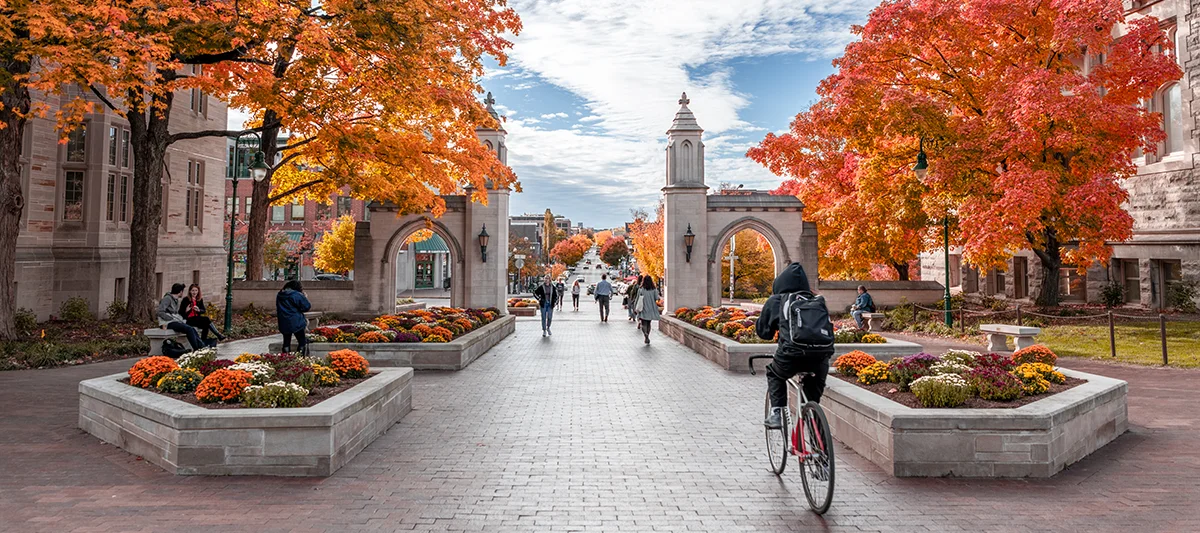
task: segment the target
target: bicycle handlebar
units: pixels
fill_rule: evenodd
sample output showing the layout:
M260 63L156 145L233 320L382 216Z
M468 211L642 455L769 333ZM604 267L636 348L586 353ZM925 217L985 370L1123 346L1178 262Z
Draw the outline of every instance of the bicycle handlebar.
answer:
M752 375L756 375L753 362L757 359L762 359L766 358L773 359L775 355L757 355L749 357L748 362L750 373Z

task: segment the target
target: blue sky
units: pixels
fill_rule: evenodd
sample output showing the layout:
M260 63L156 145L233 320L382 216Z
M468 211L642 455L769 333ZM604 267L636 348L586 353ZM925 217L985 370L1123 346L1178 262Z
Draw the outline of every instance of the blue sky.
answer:
M614 227L628 220L630 208L653 208L664 183L665 132L678 108L679 94L686 90L699 123L705 130L707 183L713 188L721 181L744 184L748 188L774 188L780 181L743 155L768 132L785 130L791 118L814 101L816 84L832 72L831 62L851 39L850 25L863 23L877 1L755 0L690 0L686 2L649 0L515 0L510 3L520 15L525 29L516 38L506 67L491 63L481 84L494 94L508 133L509 162L522 181L523 193L512 196L511 213L554 211L591 227Z

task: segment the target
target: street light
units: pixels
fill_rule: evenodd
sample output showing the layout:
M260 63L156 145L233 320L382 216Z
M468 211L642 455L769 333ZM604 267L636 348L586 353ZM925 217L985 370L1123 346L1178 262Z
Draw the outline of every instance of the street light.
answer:
M684 242L686 249L686 261L690 263L690 256L692 252L695 238L695 234L693 233L689 222L686 233L683 236Z
M951 277L950 271L949 230L948 211L943 217L944 259L945 274L944 293L944 302L945 324L949 327L953 325L953 317L951 307L950 281ZM919 180L924 184L928 185L925 180L927 176L928 168L927 156L923 148L923 137L920 142L920 147L913 170Z
M486 225L483 225L482 231L478 236L481 252L482 258L482 262L487 263L487 248L490 237L486 230Z
M229 336L232 324L233 286L232 288L234 264L233 256L235 241L238 202L237 198L238 184L243 156L240 151L241 144L240 139L248 133L242 132L235 139L235 166L232 178L233 191L231 212L227 269L227 279L224 321L224 333ZM270 168L264 161L264 155L261 149L262 140L258 133L250 133L259 138L259 150L255 150L254 161L249 168L251 176L255 182L260 182L265 179Z

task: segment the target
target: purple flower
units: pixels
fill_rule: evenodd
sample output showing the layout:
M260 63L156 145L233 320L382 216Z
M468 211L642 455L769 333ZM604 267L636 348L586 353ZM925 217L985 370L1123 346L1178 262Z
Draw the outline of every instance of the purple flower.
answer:
M418 334L409 332L397 332L396 338L392 342L399 343L412 343L419 342L422 340Z

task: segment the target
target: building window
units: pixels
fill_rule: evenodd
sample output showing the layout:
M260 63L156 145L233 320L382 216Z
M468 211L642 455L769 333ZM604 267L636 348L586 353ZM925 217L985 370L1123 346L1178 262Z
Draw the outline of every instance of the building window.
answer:
M106 221L115 221L117 201L116 203L117 185L117 178L116 174L109 173L107 181L106 216Z
M233 203L233 197L226 197L226 206L225 211L227 217L232 215Z
M337 214L338 217L352 213L352 197L340 196L336 198Z
M1060 298L1065 301L1084 301L1086 298L1086 278L1078 272L1075 266L1059 268L1059 280Z
M1162 109L1166 139L1164 146L1166 155L1183 151L1184 142L1183 133L1183 118L1181 96L1181 85L1175 82L1162 92Z
M303 201L295 203L291 205L291 220L294 222L303 222L305 215L305 205Z
M271 206L271 223L283 223L285 216L285 206Z
M129 130L122 130L121 137L121 168L130 168L130 134Z
M190 91L190 101L189 106L190 110L198 114L206 115L207 111L207 99L205 94L200 88L192 88ZM192 76L198 76L203 74L203 67L200 65L193 65L190 67Z
M66 162L82 163L86 161L86 124L82 124L70 131L68 135L66 150Z
M1124 295L1124 302L1129 303L1140 303L1141 295L1140 272L1138 259L1125 259L1120 262L1123 280Z
M201 230L204 194L203 188L204 180L204 165L202 161L188 159L188 164L185 219L186 227Z
M64 221L83 221L83 203L84 171L67 171L65 174L63 203L64 207L63 218Z
M117 162L118 146L119 143L118 128L114 127L109 127L108 136L108 164L116 166Z
M200 285L201 275L201 270L192 270L192 283L196 285Z
M248 197L245 200L243 213L243 217L247 219L250 217L252 204L252 198Z
M115 278L114 285L114 301L125 301L126 297L126 278Z
M122 175L120 179L120 222L128 222L128 209L130 202L129 193L130 195L129 186L130 177L127 175Z

